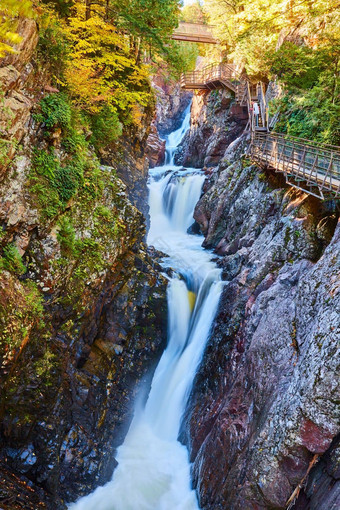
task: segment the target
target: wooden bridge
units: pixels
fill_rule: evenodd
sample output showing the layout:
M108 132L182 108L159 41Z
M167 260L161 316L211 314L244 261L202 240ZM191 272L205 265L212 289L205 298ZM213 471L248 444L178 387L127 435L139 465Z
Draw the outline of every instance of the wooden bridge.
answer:
M197 70L182 74L180 83L182 89L192 90L199 89L211 90L219 88L227 88L236 94L237 86L239 84L240 76L236 70L236 66L229 64L219 63L221 64L211 64L206 66L201 70Z
M328 146L319 144L314 142L277 133L262 132L253 130L250 151L251 159L263 167L270 167L285 175L287 183L292 186L319 198L324 199L328 197L336 198L340 198L340 154L339 147Z
M217 44L218 41L215 38L212 32L212 26L198 23L194 23L180 22L178 28L173 32L172 39L179 41L183 41L200 43L207 44Z

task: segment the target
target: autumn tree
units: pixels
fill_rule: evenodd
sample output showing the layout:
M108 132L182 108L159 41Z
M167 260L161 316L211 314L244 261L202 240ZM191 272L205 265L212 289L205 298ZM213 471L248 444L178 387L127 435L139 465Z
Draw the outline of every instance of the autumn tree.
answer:
M32 15L32 5L30 0L12 0L1 0L0 7L0 58L6 55L6 53L14 51L13 46L17 44L21 41L21 37L16 33L19 17L28 17Z

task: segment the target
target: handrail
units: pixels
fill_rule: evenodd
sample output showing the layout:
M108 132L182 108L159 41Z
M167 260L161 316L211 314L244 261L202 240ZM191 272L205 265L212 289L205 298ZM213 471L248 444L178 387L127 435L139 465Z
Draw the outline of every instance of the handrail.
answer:
M333 146L322 147L309 140L306 141L295 137L290 137L280 133L271 133L254 131L252 135L251 148L251 157L253 161L271 167L285 175L288 184L320 198L325 198L323 193L327 192L336 197L340 197L340 152L339 147ZM296 184L301 182L305 184Z
M179 22L179 26L173 31L172 38L175 40L186 40L194 42L200 42L212 44L216 44L218 42L214 36L212 30L214 26L200 23L195 23Z
M181 84L182 88L190 88L191 86L195 86L203 88L209 88L208 85L214 81L225 82L230 82L230 85L234 88L233 82L239 81L240 75L236 69L236 65L221 63L214 63L206 66L202 69L189 72L182 74L181 79Z

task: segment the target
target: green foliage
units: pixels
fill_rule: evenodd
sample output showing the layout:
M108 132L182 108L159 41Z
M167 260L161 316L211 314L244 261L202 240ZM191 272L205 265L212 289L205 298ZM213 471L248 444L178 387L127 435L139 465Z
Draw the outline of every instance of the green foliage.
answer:
M326 48L316 49L306 46L299 46L290 42L285 42L278 51L267 54L267 64L273 77L277 77L288 89L298 88L303 89L308 89L314 86L317 82L320 74L331 66L334 61L334 54Z
M107 105L97 112L89 117L92 131L91 143L95 146L96 149L100 149L108 145L113 141L117 139L122 133L122 124L120 123L117 111L111 108Z
M317 0L313 2L297 0L279 0L272 2L265 0L205 0L204 5L204 10L210 18L210 23L216 26L215 32L221 43L227 50L229 59L244 66L251 77L266 79L270 71L268 64L268 53L274 54L280 41L292 34L298 38L300 33L302 34L307 46L323 47L331 40L336 46L339 36L338 26L339 20L339 5L337 0ZM306 57L303 53L299 53L298 58Z
M22 259L17 247L13 244L7 244L3 249L3 255L0 261L0 269L6 270L18 276L22 275L26 272L26 268L22 261Z
M66 16L70 15L71 11L71 9L73 6L75 2L75 0L40 0L42 3L53 7L56 11L58 13L62 16Z
M41 113L35 116L36 120L43 123L46 128L49 129L57 127L64 128L69 127L71 123L71 115L72 117L71 109L68 98L65 94L60 93L56 94L51 94L47 96L41 100L40 105Z
M75 240L76 242L75 231L72 222L70 218L66 216L59 219L58 225L59 229L58 231L57 238L60 244L63 256L69 255L73 256L75 249Z
M332 102L329 97L325 97L325 91L321 86L317 86L303 93L292 93L288 94L279 100L275 101L275 108L280 110L280 117L277 125L276 130L290 135L318 141L324 143L336 145L340 145L340 105Z
M61 202L65 204L74 196L77 190L83 182L84 163L81 158L74 157L67 166L59 166L55 174L52 184L56 189L58 193Z
M65 34L64 28L56 13L51 9L45 9L39 16L40 25L39 30L38 53L38 61L45 71L48 69L56 85L63 84L62 79L69 57L69 42Z
M340 116L339 87L339 74L340 52L333 47L325 47L318 49L299 47L290 44L284 46L283 51L272 57L273 71L279 71L281 64L282 68L279 78L286 90L286 95L272 103L271 111L280 111L279 121L276 127L277 130L290 135L318 141L324 143L339 145L340 141ZM284 61L280 60L284 54Z
M131 43L131 49L135 55L136 63L140 60L143 49L163 55L167 53L167 45L170 41L171 36L173 29L177 26L179 14L180 13L178 0L160 0L156 2L153 0L111 0L110 4L112 16L118 23L118 28L130 34L132 38Z
M100 218L101 218L108 219L106 220L112 219L112 214L110 210L105 206L101 205L98 205L94 212L94 215Z
M32 190L36 194L40 205L46 218L52 218L57 215L59 211L63 210L68 201L75 195L80 186L82 186L84 181L84 169L86 162L81 156L77 155L73 156L63 167L60 161L55 155L53 148L48 151L40 150L36 150L34 155L31 174L30 178L33 185Z

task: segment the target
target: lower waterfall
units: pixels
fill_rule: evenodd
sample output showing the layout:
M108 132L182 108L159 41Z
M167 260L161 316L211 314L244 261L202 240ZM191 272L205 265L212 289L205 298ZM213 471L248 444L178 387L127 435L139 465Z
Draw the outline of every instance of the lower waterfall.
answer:
M167 165L150 170L149 191L150 217L151 221L148 243L167 255L162 262L164 269L170 269L168 292L168 344L156 369L146 404L137 406L133 420L124 442L119 448L116 457L118 464L111 481L69 506L69 510L199 510L195 491L191 489L190 466L187 449L177 441L181 420L197 368L202 356L217 308L223 285L220 278L220 271L211 260L212 255L201 247L202 236L188 234L187 230L193 222L194 207L199 199L205 177L198 169L183 169L174 165L174 153L189 125L191 112L188 108L181 128L167 137Z

